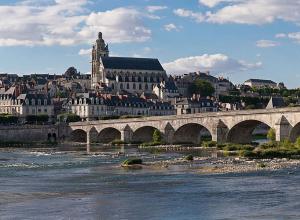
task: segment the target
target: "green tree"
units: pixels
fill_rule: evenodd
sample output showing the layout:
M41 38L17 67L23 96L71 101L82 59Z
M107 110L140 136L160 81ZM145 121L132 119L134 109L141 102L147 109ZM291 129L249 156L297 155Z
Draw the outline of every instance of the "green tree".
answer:
M276 136L275 129L271 128L271 130L270 128L267 134L267 137L270 142L275 142L276 140Z
M296 140L296 144L295 142L296 147L300 148L300 138L299 136Z
M57 116L58 120L61 122L68 122L66 123L72 122L76 122L81 121L80 115L79 117L78 115L71 113L63 113L65 114L61 114Z
M204 97L208 96L212 96L215 91L215 90L211 83L207 81L203 80L197 79L194 83L189 86L188 90L190 95L195 94L199 94Z
M153 138L152 138L154 143L160 143L162 139L162 137L161 132L157 129L155 129L153 134Z

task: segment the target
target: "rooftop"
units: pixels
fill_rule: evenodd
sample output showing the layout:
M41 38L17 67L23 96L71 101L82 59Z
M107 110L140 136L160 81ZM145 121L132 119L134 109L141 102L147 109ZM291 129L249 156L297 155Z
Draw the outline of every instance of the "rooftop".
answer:
M138 58L120 57L101 57L102 62L105 68L112 69L122 69L139 70L143 70L160 71L164 71L164 70L160 63L158 59L146 58Z

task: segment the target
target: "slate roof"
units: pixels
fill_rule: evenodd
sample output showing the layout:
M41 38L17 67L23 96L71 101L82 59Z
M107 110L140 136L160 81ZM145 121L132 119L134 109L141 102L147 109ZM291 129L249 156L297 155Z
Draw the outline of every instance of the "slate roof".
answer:
M281 97L271 97L271 98L266 108L268 109L277 108L281 108L286 106L283 98Z
M158 59L146 58L138 58L120 57L101 57L102 62L105 68L112 69L122 69L139 70L143 70L160 71L164 71L164 70L160 63Z

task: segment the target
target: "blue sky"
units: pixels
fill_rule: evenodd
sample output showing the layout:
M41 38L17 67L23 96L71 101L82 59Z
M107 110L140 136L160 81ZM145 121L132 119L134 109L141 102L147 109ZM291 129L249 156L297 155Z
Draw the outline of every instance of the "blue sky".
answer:
M144 0L18 0L0 0L0 72L6 72L22 74L33 73L62 73L70 66L74 66L83 73L90 72L90 60L89 51L98 31L102 31L105 39L109 45L112 56L157 57L169 74L180 74L198 70L209 71L214 75L229 77L234 83L240 83L249 78L257 78L272 79L277 82L283 81L288 87L300 87L300 29L300 0Z

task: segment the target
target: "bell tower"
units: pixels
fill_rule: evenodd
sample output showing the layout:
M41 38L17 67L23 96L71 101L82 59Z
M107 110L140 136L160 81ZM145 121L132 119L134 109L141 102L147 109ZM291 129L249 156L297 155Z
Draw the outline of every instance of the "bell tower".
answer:
M102 36L102 32L99 32L98 34L98 38L93 46L92 51L92 74L91 78L92 82L92 87L95 88L96 88L97 84L98 83L103 81L103 77L104 77L102 72L100 69L100 58L103 57L108 57L109 55L109 53L108 44L106 44Z

